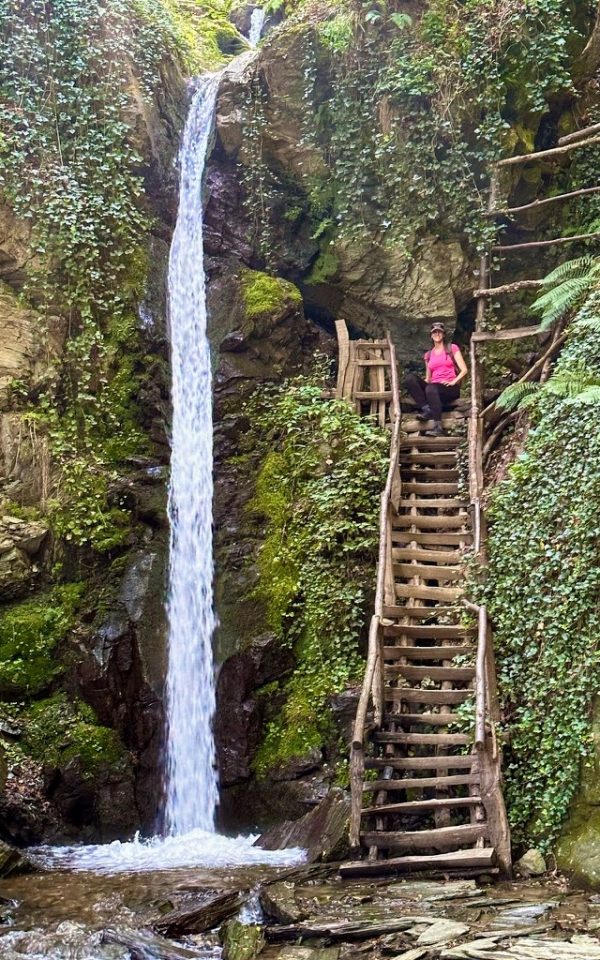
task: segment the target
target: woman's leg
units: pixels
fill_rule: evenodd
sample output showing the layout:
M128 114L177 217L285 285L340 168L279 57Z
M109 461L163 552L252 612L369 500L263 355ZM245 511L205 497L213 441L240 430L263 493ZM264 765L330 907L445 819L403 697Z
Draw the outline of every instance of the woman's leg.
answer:
M442 410L442 404L441 389L444 389L442 384L434 383L428 383L425 388L426 401L431 410L432 419L438 422L441 422Z
M453 401L459 398L460 394L460 386L458 385L449 386L442 384L438 384L439 394L442 406L449 402Z
M424 379L412 373L407 375L403 383L406 390L415 402L421 409L429 404L426 397L426 384Z

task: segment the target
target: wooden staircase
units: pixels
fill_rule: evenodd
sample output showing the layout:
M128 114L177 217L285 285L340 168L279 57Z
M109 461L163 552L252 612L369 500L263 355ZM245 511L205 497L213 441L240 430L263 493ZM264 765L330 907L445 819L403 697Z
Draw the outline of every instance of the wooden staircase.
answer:
M364 682L355 723L351 757L352 816L350 833L351 845L363 857L340 867L341 876L388 874L415 871L431 873L511 873L510 838L501 790L501 756L494 725L499 719L491 631L485 610L465 601L462 594L464 552L473 548L473 506L463 482L467 413L460 401L442 418L448 435L430 438L423 432L431 426L410 415L401 423L394 349L389 337L384 341L360 341L360 356L371 378L368 386L352 366L350 354L341 348L341 357L349 356L339 383L357 383L361 389L346 392L347 398L391 427L390 466L382 499L377 590ZM343 345L345 325L337 333Z

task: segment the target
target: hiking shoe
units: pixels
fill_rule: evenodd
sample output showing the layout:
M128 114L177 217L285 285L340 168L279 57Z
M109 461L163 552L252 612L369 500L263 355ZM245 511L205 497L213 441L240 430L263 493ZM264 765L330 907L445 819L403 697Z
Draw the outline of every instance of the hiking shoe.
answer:
M425 436L438 437L446 436L446 432L442 426L440 422L436 422L433 428L425 431L424 434Z
M425 405L416 414L416 419L423 421L430 419L431 415L431 410L429 406Z

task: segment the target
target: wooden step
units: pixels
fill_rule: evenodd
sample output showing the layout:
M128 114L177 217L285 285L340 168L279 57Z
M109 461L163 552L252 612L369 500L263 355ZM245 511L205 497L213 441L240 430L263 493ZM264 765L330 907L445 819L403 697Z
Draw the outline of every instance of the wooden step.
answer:
M399 636L404 636L408 638L423 639L460 639L476 635L477 631L476 627L465 628L459 624L454 625L440 624L392 624L394 625L384 626L384 637ZM403 610L406 608L398 608Z
M458 498L444 498L418 499L415 497L414 499L408 498L401 499L399 508L403 510L415 509L422 510L451 510L453 509L467 511L468 505L465 501Z
M391 538L393 543L414 543L423 545L444 546L458 546L471 544L472 540L472 534L467 530L459 532L448 530L439 530L434 533L425 531L409 530L392 530Z
M383 617L392 619L405 618L409 620L431 620L440 617L452 617L455 619L459 616L459 612L455 609L451 607L431 606L429 607L424 605L418 606L383 605ZM438 626L435 623L430 626ZM461 626L457 622L456 627ZM448 626L454 626L449 623Z
M461 690L429 690L407 687L401 687L393 688L385 686L384 689L384 698L386 702L397 702L431 704L458 704L464 702L474 695L474 691L469 689Z
M384 713L384 721L386 724L393 723L397 724L400 723L410 726L418 725L437 726L448 726L459 721L461 715L454 713L388 713Z
M439 564L425 565L417 563L399 563L395 562L393 565L393 573L396 578L409 579L416 577L420 577L427 580L458 580L464 578L464 572L462 568L458 566L447 566Z
M430 665L422 666L413 666L401 664L386 664L384 669L386 678L402 676L411 682L416 683L426 679L436 682L448 681L459 682L469 682L475 675L475 667L434 666Z
M352 399L357 400L392 400L392 391L354 391L352 395Z
M416 851L420 849L459 849L488 835L488 827L485 823L436 828L431 830L411 831L367 831L361 834L361 840L365 846L376 846L383 849L392 850Z
M415 585L395 584L395 589L396 597L401 598L410 598L426 600L436 600L444 602L452 602L460 598L463 592L460 588L434 587Z
M363 785L363 792L399 792L411 789L423 789L427 788L444 789L456 786L464 786L479 785L481 779L475 774L466 774L464 775L455 775L399 779L388 779L365 781Z
M353 361L354 365L362 367L377 366L390 366L390 361L389 356L387 358L383 357L374 359L357 359Z
M411 494L429 496L427 495L436 496L453 495L459 493L459 487L458 483L445 483L408 482L402 485L402 493L407 495Z
M474 848L436 855L409 856L379 860L350 861L340 865L339 873L342 878L375 875L389 875L412 872L443 873L455 871L461 874L467 871L486 873L497 873L495 853L494 848Z
M456 734L440 733L418 734L412 733L382 732L373 734L373 741L377 743L384 743L412 745L429 745L434 746L467 745L471 743L472 739L469 735L457 733Z
M362 816L391 813L406 813L410 814L414 811L424 811L476 806L482 804L482 798L478 796L465 796L467 797L435 799L411 801L398 803L384 804L379 806L364 808L361 813Z
M403 450L417 448L420 450L453 450L458 447L463 443L463 438L449 435L439 436L427 436L419 434L412 437L402 437L400 442L401 456L403 460Z
M474 759L472 755L439 755L441 756L417 757L401 757L365 758L365 769L384 769L388 767L394 770L470 770Z
M422 562L436 564L444 564L455 565L461 562L462 556L460 550L447 551L439 550L428 550L417 547L408 547L404 548L392 548L392 560L408 562L409 561Z
M442 451L438 452L402 453L401 460L401 465L412 464L423 466L429 465L439 468L445 465L454 466L457 461L456 452L451 452Z
M413 482L426 483L431 481L454 482L458 481L459 477L459 473L457 468L447 467L442 468L420 467L415 464L404 464L401 460L400 465L401 474L403 482Z
M435 425L434 419L424 420L418 420L412 413L408 413L402 418L401 425L402 432L409 434L419 432L421 433L426 430L433 429ZM442 424L446 430L459 429L464 431L464 424L465 418L462 414L455 412L442 413Z
M383 652L384 660L395 660L403 658L410 660L425 660L430 661L441 660L450 660L459 655L474 655L476 651L475 646L457 645L451 646L405 646L401 645L391 646L383 646Z
M469 521L468 514L460 514L455 516L445 515L432 516L410 515L407 514L396 517L393 522L393 531L398 530L405 530L406 528L415 527L417 531L424 530L433 530L437 529L458 530L466 526Z

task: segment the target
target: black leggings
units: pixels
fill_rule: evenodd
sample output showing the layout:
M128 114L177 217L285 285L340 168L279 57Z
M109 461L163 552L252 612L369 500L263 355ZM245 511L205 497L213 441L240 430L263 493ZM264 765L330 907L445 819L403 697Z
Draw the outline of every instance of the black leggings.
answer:
M432 419L439 421L442 415L442 404L458 399L460 394L459 384L450 386L442 383L427 383L423 378L410 373L404 380L404 387L421 409L426 405L430 406Z

